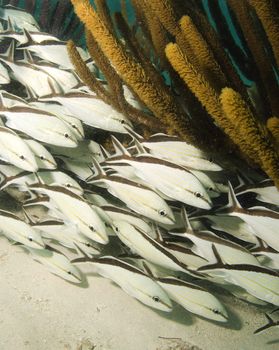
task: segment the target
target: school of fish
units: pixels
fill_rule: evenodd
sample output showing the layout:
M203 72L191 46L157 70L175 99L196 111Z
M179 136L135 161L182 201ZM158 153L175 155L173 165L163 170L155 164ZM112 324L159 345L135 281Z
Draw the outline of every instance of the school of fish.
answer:
M227 322L231 315L215 294L215 286L251 304L279 306L279 198L277 189L271 181L248 172L228 174L222 167L222 162L174 136L158 133L146 139L137 133L132 124L126 117L101 100L80 81L67 54L66 43L51 35L41 32L35 18L19 9L9 6L0 8L0 191L15 190L23 195L21 212L15 213L5 208L5 202L0 205L0 232L13 243L17 244L54 274L72 283L82 283L87 276L82 271L83 264L89 264L94 272L113 281L128 294L148 306L166 312L172 312L174 302L180 304L187 311L207 319L219 322ZM110 133L114 151L106 149L94 139L94 135L104 131ZM268 324L260 328L255 334L279 325L266 313ZM94 64L85 50L78 48L91 70ZM45 208L41 217L31 214L37 208ZM127 103L131 103L131 94L126 86ZM10 92L15 83L20 94Z

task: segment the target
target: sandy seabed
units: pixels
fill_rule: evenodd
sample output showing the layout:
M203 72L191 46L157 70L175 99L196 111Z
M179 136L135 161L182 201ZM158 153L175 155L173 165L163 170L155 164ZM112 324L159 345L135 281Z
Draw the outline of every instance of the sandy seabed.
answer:
M30 257L18 246L11 245L4 237L0 237L0 350L151 350L210 350L223 349L232 350L265 349L274 350L279 348L279 330L275 328L255 337L252 332L266 322L262 310L231 297L226 296L221 298L228 308L231 320L228 324L224 325L206 321L189 313L176 304L172 313L167 314L148 308L129 296L110 281L90 273L86 273L87 281L81 287L67 282L49 273L44 266L36 262Z

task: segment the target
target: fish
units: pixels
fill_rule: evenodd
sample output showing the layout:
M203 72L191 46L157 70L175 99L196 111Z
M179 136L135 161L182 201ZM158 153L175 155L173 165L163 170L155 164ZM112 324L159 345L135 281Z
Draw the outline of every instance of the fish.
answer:
M72 114L77 118L83 122L83 123L92 127L108 131L122 133L127 134L125 127L132 128L131 122L121 113L117 111L109 105L94 95L80 92L69 92L62 95L50 95L46 97L40 99L40 101L55 101L59 103L67 109Z
M35 140L31 139L24 139L24 140L27 144L33 153L34 155L39 169L44 169L53 170L57 168L57 164L55 160L49 151L40 143Z
M0 9L0 18L1 18L5 21L10 22L15 29L20 29L24 28L28 30L35 31L40 31L40 28L37 22L32 15L22 9L16 7L11 5L6 5L5 7L1 6Z
M150 136L150 137L147 141L141 136L137 134L132 130L128 130L131 136L138 140L143 147L148 150L151 155L171 161L182 166L188 167L192 169L204 171L220 171L223 169L219 165L211 160L211 157L199 149L192 145L187 143L179 138L179 137L167 135L162 133L158 133Z
M22 32L17 31L12 28L7 29L0 32L0 41L2 41L6 39L11 39L15 40L20 44L30 44L31 42L37 44L47 40L54 40L59 41L59 39L54 36L49 34L49 33L38 31L31 31L25 28L21 28Z
M279 251L279 242L278 238L279 224L279 213L275 211L270 210L263 207L253 207L248 209L244 209L240 204L236 196L230 183L229 184L229 204L225 208L221 208L220 211L216 212L216 215L228 215L237 216L246 222L253 230L255 235L264 241L273 248L277 251Z
M118 285L128 294L146 305L161 311L168 312L172 311L172 303L165 291L153 279L148 276L140 269L126 262L111 256L105 256L97 259L93 258L83 257L72 260L72 264L87 263L93 264L98 274L113 281Z
M209 209L212 207L212 203L204 187L198 179L198 178L185 168L171 162L145 154L138 155L132 158L116 138L112 136L114 144L118 144L118 148L122 150L122 155L116 156L106 160L105 163L109 165L115 162L127 164L131 165L135 170L135 174L149 184L171 199L176 200L189 205L204 209Z
M145 232L139 228L134 226L129 223L125 221L118 220L114 220L112 224L113 229L122 242L139 255L145 259L157 265L173 271L179 271L194 275L195 277L199 275L194 272L195 271L189 269L186 265L181 262L173 255L159 242L151 237Z
M46 266L49 271L54 274L70 282L75 283L82 283L82 276L80 272L70 261L67 257L50 246L46 246L46 249L42 249L40 250L28 247L26 247L30 253L33 259L37 261Z
M131 209L137 213L155 221L170 224L174 223L174 216L168 204L157 194L151 190L149 188L118 176L107 176L106 174L96 161L97 160L92 159L93 163L98 175L91 179L87 179L87 182L95 185L99 185L107 187L109 192L127 205Z
M42 60L53 63L60 67L60 68L65 69L74 70L74 67L72 63L68 54L66 42L62 41L52 40L45 40L38 43L32 43L34 42L18 45L17 50L26 50L31 51L34 55ZM88 62L89 56L87 52L78 46L77 49L82 57L83 61Z
M12 41L6 53L1 55L0 56L0 60L4 66L8 67L11 71L10 76L25 86L35 91L38 96L44 96L52 93L52 89L49 83L51 80L53 88L58 93L60 89L56 81L52 77L51 75L40 69L32 64L27 62L27 60L15 61L14 59L15 53L15 45L14 41Z
M279 327L279 319L278 321L274 321L266 312L265 315L267 319L268 323L263 326L262 326L254 331L254 334L259 334L273 327Z
M196 245L192 248L195 252L211 262L215 262L215 255L211 248L213 243L218 249L218 252L225 263L230 264L236 264L240 261L245 264L260 265L257 259L247 250L238 244L222 238L216 236L213 232L206 230L194 230L191 225L186 212L185 208L183 208L182 213L183 220L185 228L180 230L175 230L175 233L179 233L189 239Z
M39 233L37 232L29 225L22 220L16 215L8 211L0 209L0 229L4 235L8 238L12 240L23 244L24 246L40 250L44 248L45 246L44 242Z
M67 124L67 126L71 128L77 140L80 141L84 139L84 130L82 124L82 122L78 119L70 114L64 107L56 103L47 102L43 102L33 101L35 102L30 102L29 105L49 112L61 119Z
M217 262L213 264L200 267L197 271L203 273L209 273L210 275L224 278L227 282L238 285L254 296L269 303L279 306L279 275L276 271L260 266L245 264L224 264L217 249L213 243L212 249L215 255Z
M62 121L51 113L31 107L22 107L16 106L8 108L2 105L0 108L0 112L7 120L5 124L9 127L20 131L39 141L49 144L72 148L76 147L78 142L71 129Z
M191 283L172 277L165 277L163 278L156 278L157 283L165 290L170 298L182 306L188 311L208 319L220 322L228 322L228 315L226 310L217 298L206 290L195 284Z
M104 205L100 207L108 214L112 222L115 220L122 220L127 222L141 229L151 236L155 236L153 232L152 226L141 218L139 215L124 208L117 207L112 205Z
M83 234L87 237L99 243L104 244L108 244L108 238L104 224L98 215L91 207L84 198L61 186L50 186L39 182L28 186L30 190L41 193L46 194L56 205L59 210L72 222L76 224L79 232Z
M41 237L57 241L61 244L69 248L77 250L77 246L81 248L88 256L96 255L100 255L100 250L98 246L93 244L91 240L84 236L78 233L75 225L71 224L67 224L63 221L59 219L53 218L47 218L36 222L31 219L30 215L24 210L26 216L29 224L30 225L41 234Z
M24 170L32 172L36 172L38 170L38 166L36 161L35 156L26 142L22 139L13 131L6 127L0 126L0 158L7 162Z
M256 198L260 201L269 203L275 205L279 206L279 198L278 191L275 186L273 181L269 180L265 180L255 185L256 184L245 185L239 186L236 191L236 194L239 195L250 192L255 193L256 193Z

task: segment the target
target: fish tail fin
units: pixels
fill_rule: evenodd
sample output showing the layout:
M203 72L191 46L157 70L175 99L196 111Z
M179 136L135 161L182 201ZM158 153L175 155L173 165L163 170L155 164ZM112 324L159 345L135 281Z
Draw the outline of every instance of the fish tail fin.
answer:
M134 141L136 148L137 149L139 153L147 154L148 153L144 147L139 141L140 140L134 139Z
M29 86L24 87L26 88L26 90L28 97L28 102L35 101L37 101L38 97L38 96L34 90L35 89L33 89Z
M23 51L23 57L25 62L28 63L33 64L34 62L34 60L32 54L29 50L25 49Z
M32 37L29 32L26 28L22 28L24 36L26 40L26 43L25 41L23 45L22 43L22 46L27 46L36 44L36 43L32 38Z

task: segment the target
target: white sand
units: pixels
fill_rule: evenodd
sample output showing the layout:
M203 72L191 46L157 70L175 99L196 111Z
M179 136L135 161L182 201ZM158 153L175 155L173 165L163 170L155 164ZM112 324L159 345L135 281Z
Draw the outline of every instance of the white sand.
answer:
M106 279L89 274L88 279L89 285L79 286L71 284L49 273L45 267L34 261L19 246L12 246L4 237L0 238L0 349L7 350L106 350L185 350L193 349L211 350L222 349L232 350L265 349L274 350L279 348L279 329L273 329L256 337L252 332L266 322L263 312L253 306L235 299L226 297L222 298L230 312L231 321L228 325L222 326L209 322L190 314L177 305L171 314L165 314L146 307L126 294L119 288ZM160 337L173 338L179 339L164 339Z

